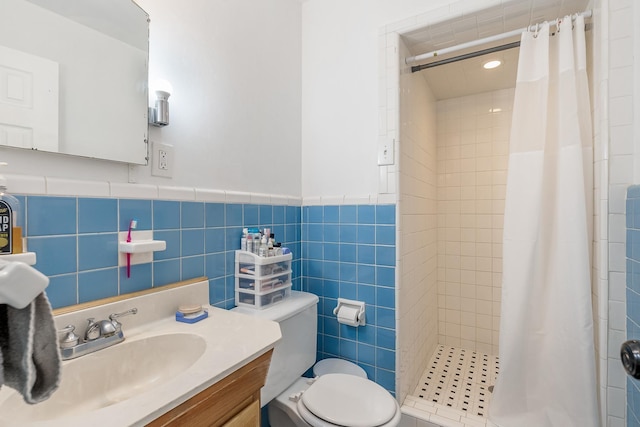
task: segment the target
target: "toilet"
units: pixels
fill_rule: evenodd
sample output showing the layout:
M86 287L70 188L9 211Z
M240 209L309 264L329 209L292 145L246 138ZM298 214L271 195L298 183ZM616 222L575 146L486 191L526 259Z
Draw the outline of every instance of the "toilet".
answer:
M270 427L394 427L399 424L401 416L400 406L390 393L367 377L366 372L360 367L348 361L333 358L321 360L314 365L316 355L317 311L318 296L309 293L292 291L290 297L271 307L261 310L245 307L236 307L234 311L278 322L281 328L282 338L275 346L265 386L261 390L261 402L263 406L267 404ZM315 378L306 378L301 376L312 366Z

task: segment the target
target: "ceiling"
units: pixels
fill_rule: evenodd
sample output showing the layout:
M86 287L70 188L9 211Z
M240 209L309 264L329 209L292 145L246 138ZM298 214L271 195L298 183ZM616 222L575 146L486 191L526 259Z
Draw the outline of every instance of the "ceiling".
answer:
M404 34L403 39L413 56L438 50L463 43L523 28L531 25L589 9L591 0L515 0L503 1L501 5L489 8L473 14L462 14L456 18ZM508 88L515 87L519 48L515 48L427 69L418 72L423 75L437 100L445 99ZM519 36L470 49L463 50L447 55L443 55L420 62L422 64L433 62L486 48L517 41ZM492 59L499 59L503 62L500 67L486 71L481 65Z

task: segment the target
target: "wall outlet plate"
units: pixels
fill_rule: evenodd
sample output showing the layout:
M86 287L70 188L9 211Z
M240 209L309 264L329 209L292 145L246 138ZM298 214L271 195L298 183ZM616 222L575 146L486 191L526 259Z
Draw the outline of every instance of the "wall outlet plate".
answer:
M171 178L173 174L174 149L172 145L162 143L152 142L151 168L151 175Z

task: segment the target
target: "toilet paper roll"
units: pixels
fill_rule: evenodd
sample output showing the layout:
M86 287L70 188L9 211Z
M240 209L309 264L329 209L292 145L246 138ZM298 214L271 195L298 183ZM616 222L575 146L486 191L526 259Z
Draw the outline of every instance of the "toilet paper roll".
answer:
M339 309L337 315L338 322L344 324L351 326L359 326L358 315L359 311L357 307L350 307L345 305L341 305Z

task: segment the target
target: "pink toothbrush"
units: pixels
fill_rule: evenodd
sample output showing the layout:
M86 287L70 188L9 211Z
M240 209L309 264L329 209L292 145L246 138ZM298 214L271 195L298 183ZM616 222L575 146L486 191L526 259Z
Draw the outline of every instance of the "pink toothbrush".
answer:
M132 230L136 228L137 226L137 219L133 218L130 222L129 226L127 239L126 242L131 242L132 240ZM131 256L131 253L127 253L127 278L130 278Z

